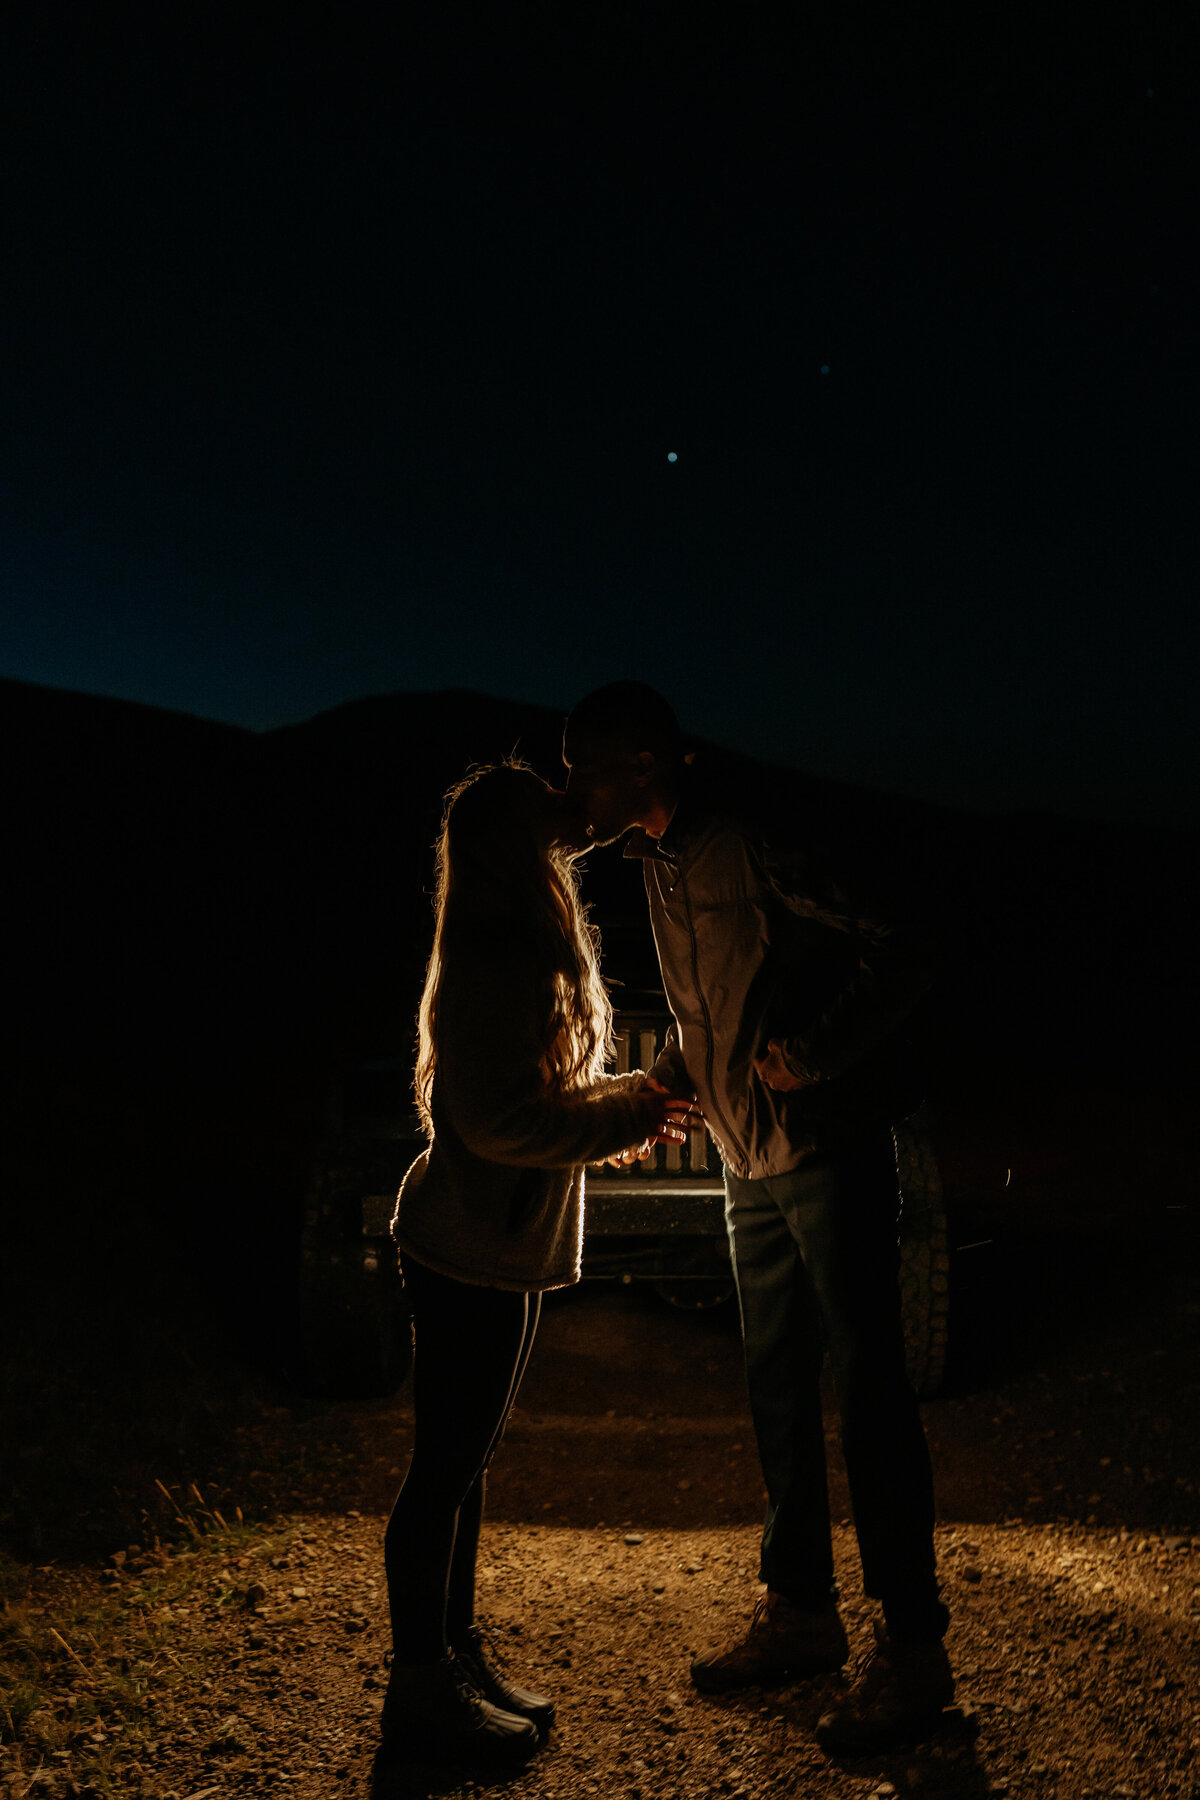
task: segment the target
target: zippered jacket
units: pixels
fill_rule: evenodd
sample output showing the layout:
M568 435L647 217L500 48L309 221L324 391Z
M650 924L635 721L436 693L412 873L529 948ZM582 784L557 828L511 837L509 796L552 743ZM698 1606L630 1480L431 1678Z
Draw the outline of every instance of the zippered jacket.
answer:
M777 774L754 764L705 760L687 772L680 805L660 841L636 831L625 843L625 856L642 858L654 937L674 1027L653 1074L674 1093L697 1095L726 1166L741 1177L769 1177L795 1168L816 1150L868 1130L895 1124L919 1105L923 1084L904 1025L933 983L937 957L935 931L912 894L901 896L897 869L867 874L873 858L864 843L833 857L810 842L814 822ZM782 1044L786 1064L806 1085L786 1093L768 1089L752 1068L774 1038Z

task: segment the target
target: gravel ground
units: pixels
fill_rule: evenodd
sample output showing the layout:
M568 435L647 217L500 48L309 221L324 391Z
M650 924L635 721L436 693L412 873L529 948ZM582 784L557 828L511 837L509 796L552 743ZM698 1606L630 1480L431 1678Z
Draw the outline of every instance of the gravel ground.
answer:
M481 1571L481 1609L510 1665L560 1701L560 1726L528 1772L504 1784L515 1796L721 1796L743 1800L778 1794L967 1796L981 1794L1156 1796L1200 1793L1190 1770L1200 1739L1194 1656L1200 1620L1200 1539L1143 1537L1095 1529L1009 1524L941 1527L937 1539L954 1618L950 1646L959 1678L959 1701L938 1736L915 1750L833 1763L815 1746L811 1728L839 1685L833 1680L715 1699L695 1695L686 1676L691 1652L742 1627L755 1596L755 1528L626 1530L496 1525L486 1530ZM144 1792L180 1797L287 1793L304 1799L369 1792L387 1644L378 1561L382 1519L317 1515L270 1557L249 1554L239 1566L203 1556L186 1598L156 1613L187 1679L162 1698L153 1734L139 1748ZM469 1796L488 1786L463 1769L413 1768L388 1793ZM836 1533L853 1652L867 1646L871 1613L855 1580L852 1533L843 1526ZM229 1582L266 1589L256 1610L216 1605ZM37 1791L18 1777L10 1792ZM40 1598L56 1600L51 1579Z
M1194 1230L1179 1223L1131 1261L1117 1241L1085 1262L1073 1240L1016 1250L975 1284L959 1279L960 1341L983 1356L925 1415L939 1483L939 1559L953 1615L950 1644L960 1699L937 1736L918 1748L862 1761L831 1762L816 1748L811 1727L838 1687L833 1680L712 1700L692 1693L686 1672L692 1651L741 1628L754 1605L761 1484L746 1412L735 1321L724 1315L679 1316L645 1296L593 1290L551 1304L491 1485L480 1576L480 1610L514 1672L558 1699L560 1726L528 1771L502 1785L517 1796L710 1796L734 1800L786 1795L1135 1796L1140 1800L1200 1795L1200 1504L1197 1493L1200 1399ZM380 1535L412 1433L406 1393L389 1402L264 1404L219 1466L205 1471L205 1502L228 1516L238 1495L258 1528L212 1537L159 1563L128 1552L119 1572L48 1568L34 1574L29 1610L61 1618L88 1598L121 1609L170 1660L136 1744L109 1752L115 1792L191 1799L284 1794L308 1800L369 1792L387 1650ZM828 1416L838 1561L853 1658L870 1642L831 1404ZM11 1795L106 1792L70 1781L79 1758L68 1749L31 1784L32 1758L8 1762ZM402 1796L478 1794L489 1787L466 1770L413 1767L387 1792Z

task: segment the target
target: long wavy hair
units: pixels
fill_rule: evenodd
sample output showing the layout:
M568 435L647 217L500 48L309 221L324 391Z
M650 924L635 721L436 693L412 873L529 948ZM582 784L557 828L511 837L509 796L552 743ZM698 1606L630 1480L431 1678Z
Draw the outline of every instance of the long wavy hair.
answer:
M419 1012L415 1091L417 1106L426 1133L433 1138L432 1093L437 1064L440 999L447 961L454 958L456 947L490 933L498 956L506 955L506 926L531 928L544 988L552 995L542 1027L541 1074L548 1088L563 1094L597 1079L612 1048L612 1008L598 968L598 932L587 920L572 853L548 840L547 820L552 802L549 787L525 762L514 758L471 771L448 792L436 854L434 937Z

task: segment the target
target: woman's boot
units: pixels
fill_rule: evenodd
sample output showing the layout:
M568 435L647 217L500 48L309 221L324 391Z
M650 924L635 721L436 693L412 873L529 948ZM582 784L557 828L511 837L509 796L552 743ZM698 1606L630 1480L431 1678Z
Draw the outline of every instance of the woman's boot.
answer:
M553 1702L516 1684L489 1663L485 1635L478 1626L473 1626L454 1641L454 1651L467 1677L484 1700L510 1714L522 1716L533 1723L541 1740L545 1739L555 1720L555 1706Z
M384 1753L450 1757L464 1756L512 1765L524 1763L539 1746L538 1730L530 1720L492 1704L477 1689L452 1650L434 1664L405 1664L393 1661L382 1714L383 1747Z

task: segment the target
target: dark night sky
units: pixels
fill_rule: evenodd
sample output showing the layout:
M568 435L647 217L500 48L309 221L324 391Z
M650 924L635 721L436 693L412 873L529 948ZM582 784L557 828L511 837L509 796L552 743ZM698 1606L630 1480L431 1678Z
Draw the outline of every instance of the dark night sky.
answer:
M1185 9L752 5L256 5L26 6L10 29L5 188L2 672L269 728L365 693L466 687L562 705L599 681L635 672L667 689L692 727L821 772L972 805L1036 804L1092 816L1200 824L1196 515L1198 67Z

